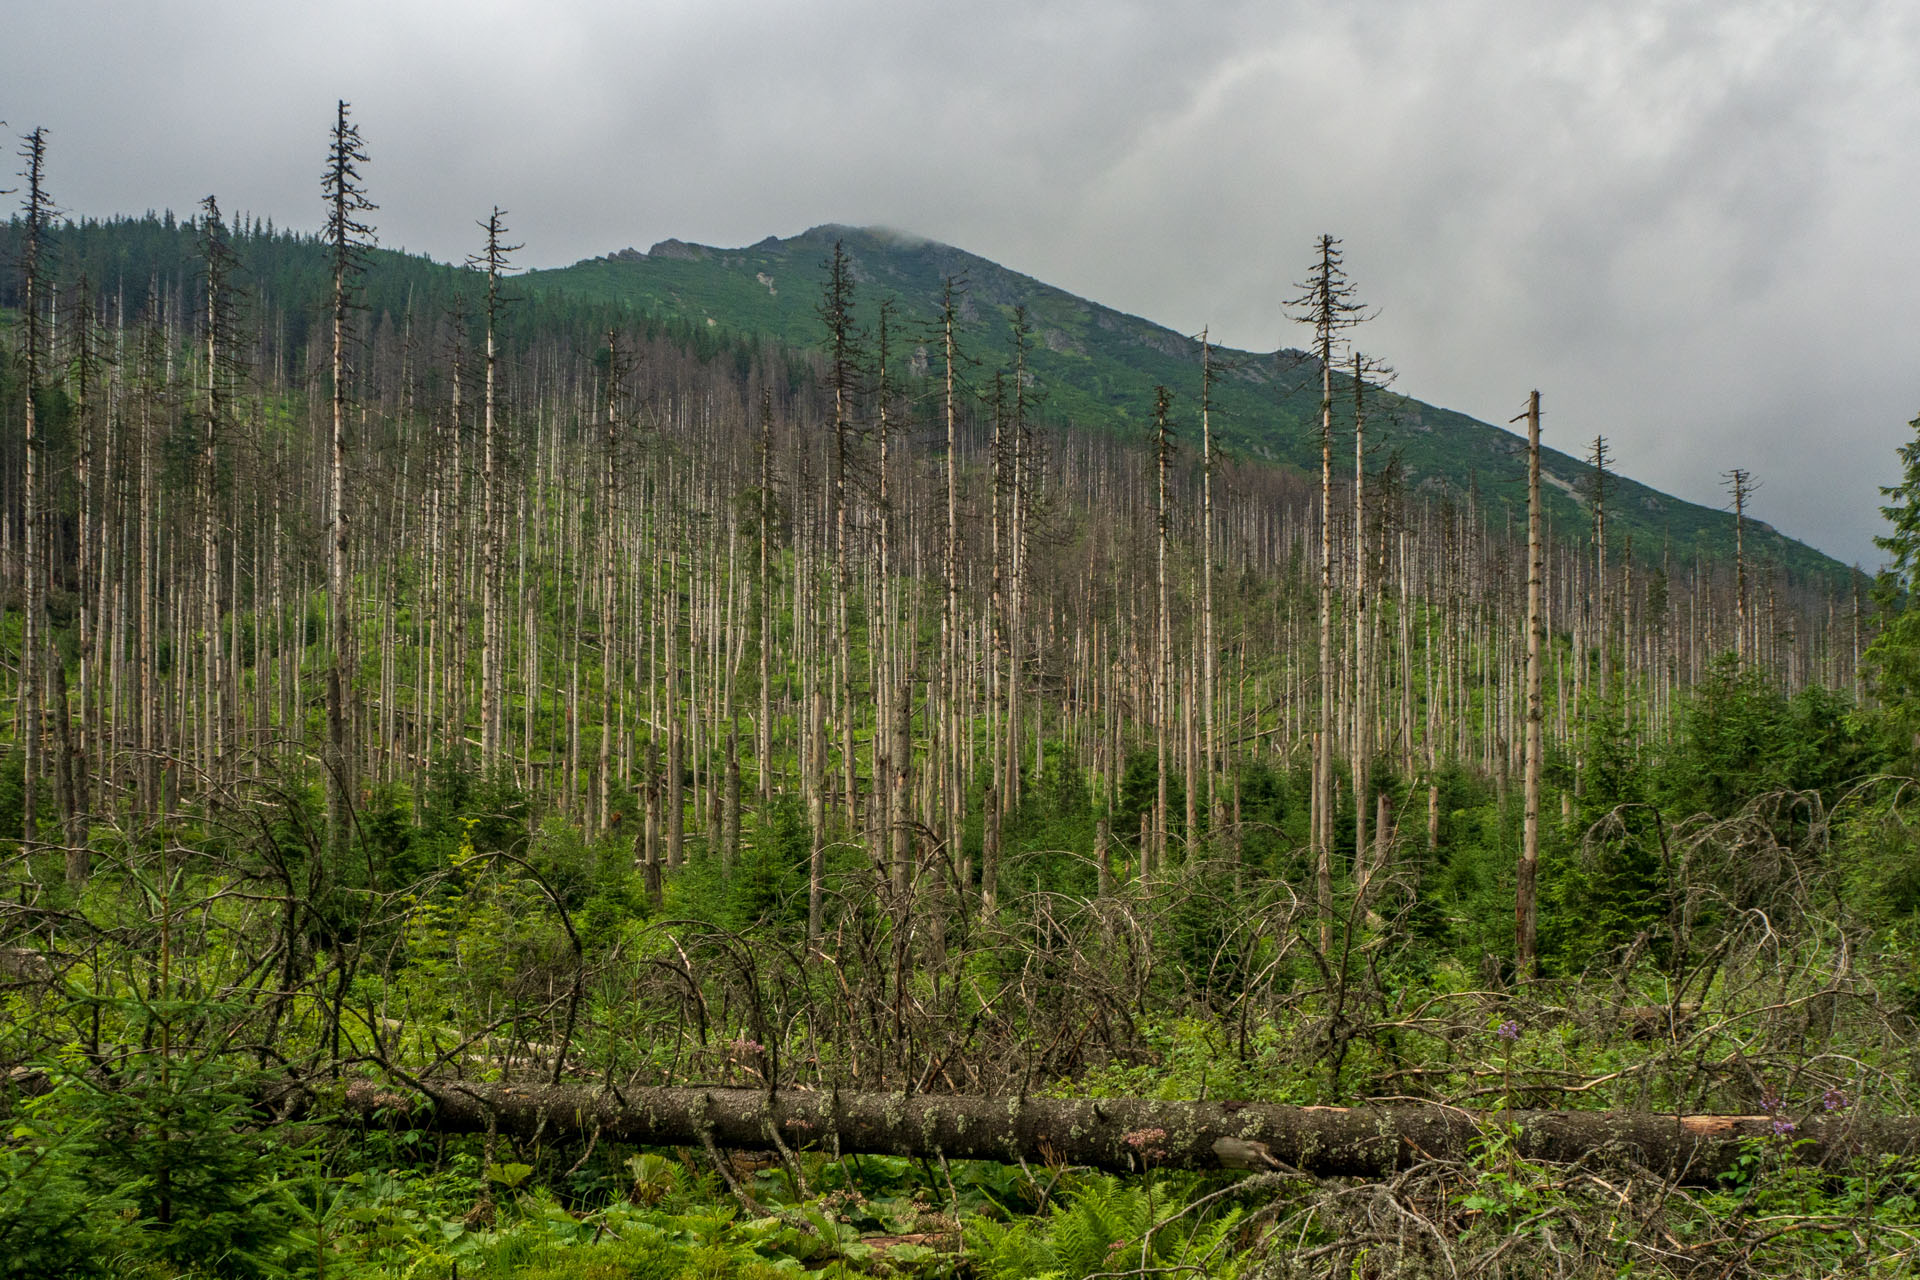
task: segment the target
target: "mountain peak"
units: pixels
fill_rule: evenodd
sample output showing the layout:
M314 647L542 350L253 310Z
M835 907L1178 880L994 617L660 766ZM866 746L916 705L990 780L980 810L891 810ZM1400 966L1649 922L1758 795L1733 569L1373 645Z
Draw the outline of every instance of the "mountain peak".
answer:
M670 238L656 243L648 251L646 257L682 261L695 261L704 259L710 256L711 250L704 246L691 244L674 238Z
M1197 337L1080 297L958 247L898 229L827 222L793 235L729 249L664 239L643 256L630 251L523 278L531 283L678 319L700 332L719 331L806 349L821 344L817 306L832 242L843 241L850 256L860 320L871 325L880 300L891 300L893 330L908 352L938 330L946 282L963 280L957 300L961 348L976 361L1003 363L1013 348L1015 309L1023 309L1029 330L1025 366L1052 419L1136 438L1148 431L1156 386L1172 388L1181 432L1197 439L1201 351ZM1441 494L1478 493L1477 506L1487 517L1526 509L1522 442L1512 431L1378 387L1370 393L1367 442L1395 459L1408 487ZM1210 425L1217 446L1314 474L1318 471L1319 379L1317 361L1301 351L1253 352L1215 346ZM1732 552L1733 517L1617 477L1614 526L1650 556L1656 547L1723 558ZM1836 581L1845 568L1803 545L1749 521L1748 554L1805 575ZM1544 463L1563 483L1549 486L1548 505L1565 528L1584 528L1588 518L1577 500L1590 468L1579 458L1547 448ZM1350 431L1352 382L1336 369L1337 428Z

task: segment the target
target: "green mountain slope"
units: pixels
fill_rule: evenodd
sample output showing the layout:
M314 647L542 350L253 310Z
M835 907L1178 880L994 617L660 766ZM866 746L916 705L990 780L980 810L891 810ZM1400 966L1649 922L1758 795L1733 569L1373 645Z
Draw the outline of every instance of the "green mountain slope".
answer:
M1010 345L1014 307L1026 306L1036 342L1030 361L1047 415L1062 421L1126 433L1144 433L1157 383L1171 387L1188 422L1197 418L1201 349L1194 338L1094 303L951 246L877 229L829 225L733 250L666 241L644 254L631 250L519 278L526 292L623 306L718 336L767 339L802 348L818 346L822 330L816 312L828 254L839 239L853 262L861 310L870 319L880 297L892 297L909 365L914 339L930 339L946 278L965 279L962 348L987 364L1002 361ZM1386 391L1369 411L1369 439L1399 454L1409 485L1429 493L1462 495L1476 483L1492 519L1502 519L1501 505L1524 511L1524 440L1509 430ZM1318 364L1298 351L1262 353L1215 349L1224 372L1216 383L1214 424L1228 448L1286 465L1317 471ZM1617 546L1629 535L1643 556L1731 558L1735 525L1731 513L1680 500L1620 475L1610 498L1610 526ZM1839 562L1758 522L1748 523L1748 553L1798 578L1839 582L1850 572ZM1574 456L1548 448L1542 460L1551 520L1563 531L1585 527L1580 500L1590 469Z

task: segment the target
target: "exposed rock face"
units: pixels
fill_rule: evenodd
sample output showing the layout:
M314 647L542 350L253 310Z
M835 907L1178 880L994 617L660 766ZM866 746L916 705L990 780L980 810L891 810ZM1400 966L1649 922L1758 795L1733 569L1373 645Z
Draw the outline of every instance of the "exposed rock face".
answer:
M1178 358L1198 358L1199 345L1196 341L1157 327L1142 327L1136 338L1141 344L1160 353Z
M711 255L705 247L688 244L680 240L671 238L657 243L648 251L648 257L671 260L692 261L703 260Z

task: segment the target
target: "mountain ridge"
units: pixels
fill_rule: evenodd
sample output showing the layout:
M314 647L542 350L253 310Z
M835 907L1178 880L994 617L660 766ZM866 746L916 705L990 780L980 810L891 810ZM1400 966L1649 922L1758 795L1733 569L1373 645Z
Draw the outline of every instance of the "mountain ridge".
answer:
M945 274L969 279L961 310L963 349L982 362L999 361L1008 348L1013 306L1028 305L1036 338L1029 365L1045 398L1042 416L1144 440L1156 383L1174 389L1182 434L1197 438L1198 340L1150 320L1086 299L957 247L907 232L829 224L731 249L674 239L514 276L527 302L507 308L506 325L526 332L560 319L590 329L630 317L661 324L708 354L772 341L793 350L818 349L822 333L816 310L825 259L837 237L849 248L864 317L879 294L897 299L897 333L930 329ZM1368 427L1375 463L1397 450L1411 489L1464 502L1472 491L1486 519L1524 518L1524 441L1512 431L1389 389L1377 396ZM1213 403L1215 436L1226 450L1317 476L1318 363L1294 348L1263 353L1216 347L1221 366ZM52 234L61 257L82 276L144 289L148 280L183 280L198 270L190 222L148 217L62 223ZM1733 556L1733 515L1724 509L1694 504L1615 471L1609 503L1609 542L1620 548L1631 534L1636 561L1651 565L1698 555L1726 564ZM411 307L436 308L475 289L474 273L421 255L385 249L371 253L367 303L390 323ZM256 228L244 240L248 269L270 284L286 325L303 330L312 319L302 307L322 292L324 265L317 239ZM1756 569L1775 564L1792 580L1841 589L1857 571L1760 521L1748 519L1748 555ZM1542 451L1550 527L1584 544L1586 462L1549 445ZM1339 374L1338 429L1350 423L1350 384ZM0 260L13 251L17 227L0 223ZM1351 477L1351 436L1335 457L1340 473ZM0 308L11 303L11 275L0 279ZM916 353L904 342L908 370Z
M771 236L735 249L672 238L517 277L530 288L627 305L665 318L803 349L819 348L821 332L815 311L827 256L837 240L848 254L862 314L870 319L876 293L893 299L896 328L925 335L938 315L939 286L950 276L966 281L959 311L963 350L977 360L996 360L1010 347L1013 307L1026 307L1034 341L1029 361L1048 416L1073 425L1142 436L1147 429L1154 385L1170 386L1185 417L1196 411L1201 353L1199 338L1080 296L966 250L901 229L824 223L788 237ZM1525 505L1524 439L1506 428L1369 383L1368 432L1377 466L1389 450L1399 456L1409 488L1459 498L1474 488L1491 515ZM1298 348L1258 351L1215 346L1214 430L1227 449L1317 474L1318 361ZM1617 471L1609 471L1609 531L1616 548L1633 538L1637 558L1650 561L1667 554L1732 559L1733 513L1679 498ZM1832 557L1751 517L1746 522L1747 551L1753 563L1836 586L1854 571ZM1571 453L1544 445L1542 469L1550 518L1563 529L1588 519L1584 497L1592 467ZM1351 381L1336 371L1336 430L1351 432ZM1351 476L1351 435L1336 467Z

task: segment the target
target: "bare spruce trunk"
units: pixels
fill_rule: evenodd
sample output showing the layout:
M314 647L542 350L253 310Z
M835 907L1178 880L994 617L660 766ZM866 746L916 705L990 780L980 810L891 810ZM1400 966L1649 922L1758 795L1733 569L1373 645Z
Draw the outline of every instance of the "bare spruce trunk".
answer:
M984 811L981 868L981 919L990 922L997 909L997 880L1000 861L1000 819L999 806L995 803L994 788L989 783L984 800Z
M1206 330L1202 332L1202 386L1201 409L1203 465L1202 480L1202 710L1205 744L1205 785L1210 834L1217 838L1226 824L1217 778L1222 765L1215 708L1217 646L1215 630L1213 551L1216 543L1213 488L1214 454L1210 420L1212 369L1211 349Z
M1333 565L1332 542L1332 328L1330 323L1321 326L1319 348L1321 379L1321 418L1320 551L1317 690L1318 726L1314 740L1314 799L1312 821L1315 867L1316 901L1320 917L1320 943L1323 953L1331 952L1334 911L1332 881L1333 780L1332 775L1333 724L1332 617ZM1323 241L1323 265L1327 250Z
M501 304L499 284L509 247L503 244L503 214L496 206L486 223L487 243L479 263L487 273L481 488L482 492L482 529L481 746L481 765L489 774L500 768L504 733L505 622L501 598L503 569L501 543L504 521L501 506L501 464L498 425L498 346L497 323Z
M642 864L647 892L651 903L657 910L661 902L663 890L660 854L660 837L661 784L657 744L649 740L646 754Z
M100 355L91 294L83 280L76 305L74 355L75 398L73 428L78 437L78 477L79 481L77 655L79 722L73 736L69 765L73 786L73 806L68 815L67 848L67 880L76 887L84 884L91 872L91 853L85 846L93 812L92 765L100 724L96 703L99 632L105 615L111 552L106 543L104 518L96 535L96 496L108 487L95 478L94 445L96 430L94 385ZM106 448L105 478L110 477L114 455L110 436Z
M1007 621L1008 667L1007 709L1000 809L1016 808L1021 802L1021 751L1023 716L1026 549L1030 495L1028 427L1024 410L1027 404L1026 365L1027 320L1024 308L1016 307L1014 317L1015 358L1009 428L1010 484L1008 523L1008 598Z
M815 780L809 791L810 840L808 915L808 944L817 947L822 937L824 921L824 880L826 805L824 772L826 695L816 679L809 701L809 767Z
M1530 393L1527 412L1528 440L1528 560L1526 678L1526 744L1524 777L1523 846L1516 873L1516 965L1521 976L1532 977L1536 971L1535 943L1537 928L1536 884L1538 860L1541 774L1543 753L1542 724L1543 573L1544 569L1541 527L1540 468L1540 397L1536 390Z
M772 471L772 409L770 389L763 389L759 454L760 467L758 597L759 649L758 655L759 693L759 714L756 726L756 766L758 795L763 806L771 800L773 738L772 709L773 600L772 595L771 546L773 514Z
M1157 387L1155 413L1156 467L1156 577L1157 606L1155 632L1154 693L1157 781L1152 842L1153 870L1165 870L1169 814L1168 741L1172 731L1171 714L1172 651L1169 568L1168 560L1171 522L1169 477L1173 448L1169 416L1171 393L1164 387ZM1143 874L1148 866L1143 853Z
M1753 487L1751 473L1745 469L1735 468L1725 473L1725 478L1732 495L1736 521L1735 593L1736 653L1743 667L1753 656L1751 651L1746 562L1744 554L1744 509Z
M25 211L25 243L21 261L24 395L24 451L22 480L24 611L19 690L20 730L23 746L23 853L32 854L38 847L38 800L42 763L42 658L45 573L41 563L43 534L40 527L39 458L41 447L36 401L40 378L41 314L39 253L49 200L43 188L45 133L36 127L26 138L28 192Z
M1369 858L1368 821L1372 721L1369 682L1371 673L1369 651L1371 621L1368 570L1368 543L1366 526L1364 360L1356 350L1352 357L1354 405L1354 609L1350 762L1355 814L1354 870L1357 893L1364 902L1373 868Z
M619 393L623 369L615 331L607 330L608 364L599 520L601 547L601 579L599 597L601 665L601 719L595 775L594 829L603 832L608 829L611 800L612 748L615 699L615 666L617 613L616 562L619 522L616 514L619 440Z
M833 402L833 466L832 470L833 574L832 623L836 644L842 766L847 823L853 827L857 800L857 765L853 734L854 682L848 610L851 581L849 538L848 475L857 373L852 314L853 276L842 242L836 241L829 264L830 274L824 306L829 332Z
M443 736L450 739L444 746L454 760L464 762L467 749L467 730L469 639L469 597L466 586L470 556L470 521L465 484L463 394L466 335L463 320L455 315L451 347L449 444L450 461L444 526L449 547L443 589L449 623L450 658L442 674Z
M723 871L730 873L737 864L740 854L742 790L738 730L729 732L725 784L725 793L721 837L721 857Z
M961 731L964 713L962 706L967 680L961 661L959 598L958 457L955 362L956 283L950 276L943 284L942 329L944 387L946 524L943 552L944 599L942 621L942 665L944 669L943 756L941 761L943 790L944 839L956 865L964 865L959 845L964 782L961 770Z
M327 742L331 835L337 853L345 848L355 782L354 764L349 751L349 700L353 655L351 647L353 607L349 592L349 528L346 508L348 319L354 304L353 289L363 243L370 230L358 221L360 214L373 208L360 186L357 165L365 162L357 128L347 122L347 103L338 102L325 190L330 206L327 236L332 259L331 302L331 419L328 500L328 589L332 626L326 682L328 735Z
M1332 881L1332 835L1334 827L1334 768L1336 676L1332 655L1333 535L1332 426L1334 341L1337 333L1357 322L1360 308L1352 299L1352 288L1344 273L1338 239L1324 234L1317 242L1317 259L1302 297L1295 301L1297 319L1312 324L1320 377L1320 443L1318 661L1315 685L1317 724L1313 737L1313 799L1310 822L1322 951L1331 949L1334 920Z
M160 393L155 369L159 362L155 346L161 340L156 324L151 320L143 363L144 381L139 442L138 509L139 530L137 602L138 624L138 737L139 755L138 770L141 814L149 819L157 815L160 804L157 765L159 748L158 721L156 583L158 571L156 537L157 514L154 490L154 440L157 400Z
M1109 898L1113 891L1110 857L1110 820L1103 816L1096 820L1094 843L1094 858L1096 866L1097 894L1101 899Z
M669 869L678 870L684 863L685 776L684 772L686 745L683 718L681 713L677 651L674 634L674 622L669 619L666 711L668 719L665 806L666 838L666 861Z

